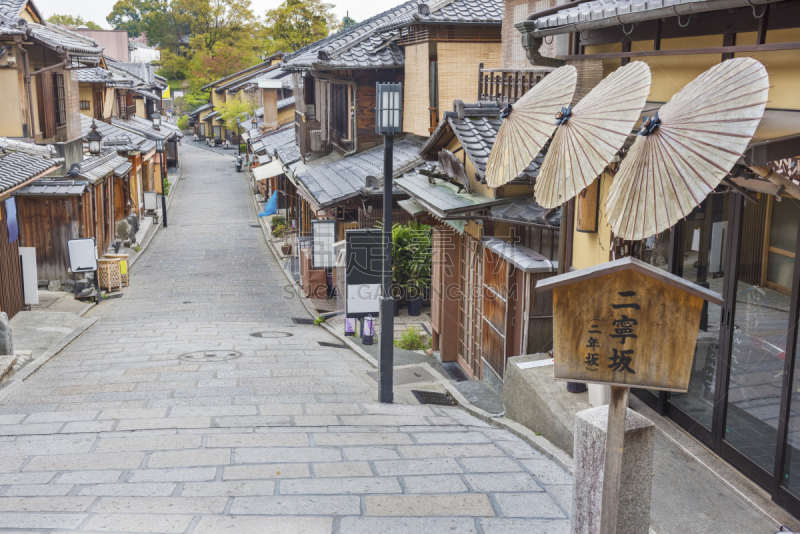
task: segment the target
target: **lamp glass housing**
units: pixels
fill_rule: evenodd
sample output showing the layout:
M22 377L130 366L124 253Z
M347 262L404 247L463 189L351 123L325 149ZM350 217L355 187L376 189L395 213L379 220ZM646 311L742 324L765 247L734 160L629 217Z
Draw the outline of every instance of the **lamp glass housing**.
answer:
M88 144L90 154L95 155L99 155L101 151L101 146L103 137L101 133L97 129L96 124L93 120L90 131L86 137Z
M155 141L156 145L156 149L157 153L162 153L164 149L163 142L163 140L159 139L158 139Z
M376 83L376 133L387 135L393 135L402 131L402 83Z
M151 117L151 118L153 122L153 125L157 130L160 126L161 121L161 117L160 113L153 113Z

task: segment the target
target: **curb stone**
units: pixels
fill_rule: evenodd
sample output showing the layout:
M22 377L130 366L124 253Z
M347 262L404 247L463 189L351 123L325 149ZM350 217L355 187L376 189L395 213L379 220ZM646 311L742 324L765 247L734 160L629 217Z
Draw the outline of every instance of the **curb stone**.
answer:
M79 337L99 320L99 317L95 317L88 320L88 322L78 327L65 337L58 343L50 348L41 355L26 366L0 387L0 401L4 400L11 393L25 381L49 361L58 354Z

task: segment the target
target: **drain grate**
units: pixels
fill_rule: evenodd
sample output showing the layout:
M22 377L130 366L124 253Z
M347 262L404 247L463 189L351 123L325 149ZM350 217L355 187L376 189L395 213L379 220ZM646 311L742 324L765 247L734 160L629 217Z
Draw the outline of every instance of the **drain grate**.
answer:
M348 347L344 344L318 341L319 346L334 348L346 349Z
M239 351L227 350L211 350L207 351L195 351L183 354L178 358L181 360L195 362L215 362L231 360L239 357L243 354Z
M415 390L411 390L412 394L416 397L420 404L447 406L455 406L455 403L449 395L442 393L429 391Z
M254 228L259 228L262 226L259 224L251 224L250 226Z
M307 325L312 325L314 324L314 320L309 318L297 318L295 317L291 319L294 324Z
M266 331L268 332L259 332L251 333L250 336L260 338L273 338L288 337L292 337L293 334L286 332L272 332Z

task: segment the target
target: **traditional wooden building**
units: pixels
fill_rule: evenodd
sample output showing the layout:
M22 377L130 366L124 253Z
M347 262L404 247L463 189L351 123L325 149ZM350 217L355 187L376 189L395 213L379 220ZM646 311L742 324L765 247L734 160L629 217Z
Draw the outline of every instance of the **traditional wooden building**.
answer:
M64 163L63 158L58 158L53 146L40 146L29 143L0 138L0 218L0 293L0 310L11 317L24 308L23 282L19 246L26 246L24 239L25 232L34 229L18 212L18 204L14 194L47 175L59 169Z
M444 362L457 362L471 379L483 379L498 389L502 388L506 362L509 357L551 349L552 335L550 303L534 293L536 280L554 275L557 269L560 210L543 210L531 198L541 158L531 163L519 177L498 190L485 185L486 163L501 124L499 103L495 102L464 103L457 100L452 111L445 112L441 121L421 150L421 154L430 164L430 168L401 177L395 183L412 198L400 203L409 213L434 227L431 309L432 346ZM438 162L443 152L451 158L450 177Z
M797 97L800 19L800 2L732 1L723 6L713 1L682 4L640 3L635 10L626 2L605 2L601 11L581 2L533 13L517 25L530 58L538 64L551 61L536 54L544 41L558 43L559 59L577 66L580 84L592 86L585 78L592 72L605 76L638 57L650 63L652 74L651 94L643 115L650 116L687 84L714 65L747 55L768 66L770 88L766 110L754 137L729 176L690 213L671 228L641 241L625 241L614 235L605 213L608 193L615 179L616 163L602 173L591 187L597 188L598 225L595 232L579 231L576 213L585 197L578 197L567 206L565 268L584 268L629 255L722 294L725 302L720 306L709 304L701 320L689 390L685 394L642 390L634 393L768 491L774 500L800 518L800 441L796 430L800 415L798 400L797 312L800 299L800 262L796 261L800 223L798 165L800 154L800 101ZM753 169L772 171L771 180L763 180Z
M51 144L68 165L82 160L81 121L78 103L80 94L76 68L96 66L100 63L103 49L94 40L45 22L32 2L22 0L0 4L0 46L4 51L0 59L0 92L4 97L0 102L0 136L26 139L36 143Z
M70 276L67 243L70 239L93 237L97 240L98 256L105 254L110 244L115 239L115 223L126 216L126 199L130 194L129 174L133 166L126 157L119 156L114 150L108 150L100 155L87 158L81 164L73 164L67 176L39 181L21 188L14 193L17 204L21 230L20 234L21 246L35 247L37 252L37 267L39 279L66 281Z

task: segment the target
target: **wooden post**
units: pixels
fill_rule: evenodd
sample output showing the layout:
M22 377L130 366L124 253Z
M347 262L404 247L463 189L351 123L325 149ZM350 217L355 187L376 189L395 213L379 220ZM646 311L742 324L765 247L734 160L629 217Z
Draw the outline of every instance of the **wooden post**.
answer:
M606 441L606 451L604 467L604 475L602 496L600 534L617 534L617 520L619 503L626 414L628 404L630 388L622 386L611 386L611 390Z

